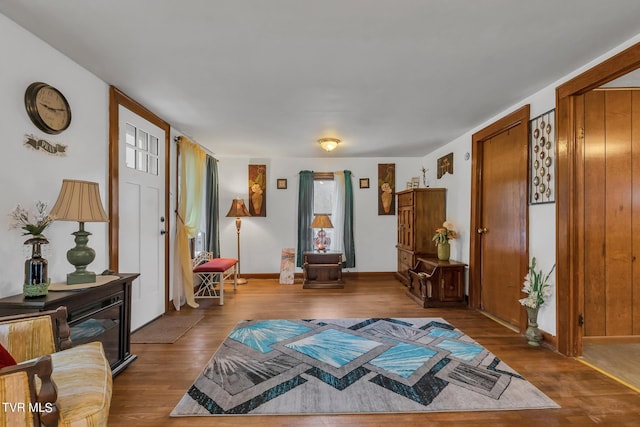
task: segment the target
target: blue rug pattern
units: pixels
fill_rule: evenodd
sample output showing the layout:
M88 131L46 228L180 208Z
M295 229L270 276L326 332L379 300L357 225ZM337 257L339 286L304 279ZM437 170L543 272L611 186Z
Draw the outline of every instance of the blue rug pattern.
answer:
M241 415L246 414L320 414L500 410L554 408L559 406L482 346L441 318L371 318L355 319L258 320L240 322L232 331L172 412L172 416Z

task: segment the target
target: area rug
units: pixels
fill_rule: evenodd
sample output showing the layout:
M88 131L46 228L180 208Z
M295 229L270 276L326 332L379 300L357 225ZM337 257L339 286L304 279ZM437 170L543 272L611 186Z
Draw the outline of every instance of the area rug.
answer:
M131 336L131 343L171 344L176 341L198 323L203 318L203 314L176 315L170 316L164 315L155 320L134 332Z
M482 411L551 408L559 408L557 404L482 346L441 318L370 318L365 319L263 320L240 322L231 332L172 412L171 416L299 414L349 414L450 411Z

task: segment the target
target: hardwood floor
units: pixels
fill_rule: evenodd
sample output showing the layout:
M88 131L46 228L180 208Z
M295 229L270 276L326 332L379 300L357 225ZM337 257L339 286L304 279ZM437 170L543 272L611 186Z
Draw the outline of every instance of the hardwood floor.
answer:
M139 358L114 379L109 426L385 426L492 425L544 426L572 425L581 426L593 424L624 426L638 425L640 418L640 394L572 358L568 358L548 349L528 346L523 337L475 311L463 308L423 309L404 294L404 287L390 276L377 276L353 278L346 277L345 289L302 289L301 282L294 285L279 285L277 280L249 279L249 283L225 293L225 306L217 306L217 300L199 300L201 310L205 318L174 344L132 344L132 351ZM169 418L169 414L229 332L238 321L246 319L294 319L315 317L335 318L344 317L442 317L486 347L560 405L561 409L486 412L468 412L412 414L309 416L230 416ZM170 315L186 315L191 309L187 308Z
M640 390L640 366L637 365L640 360L640 343L624 343L610 344L602 343L600 344L587 344L583 345L583 352L581 360L601 370L614 377L638 391Z

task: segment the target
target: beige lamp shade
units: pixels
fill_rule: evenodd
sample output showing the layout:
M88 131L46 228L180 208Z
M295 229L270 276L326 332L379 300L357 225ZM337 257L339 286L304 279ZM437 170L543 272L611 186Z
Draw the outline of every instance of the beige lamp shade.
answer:
M328 215L324 214L316 214L311 225L311 228L333 228L333 224L332 224Z
M64 179L61 190L57 200L49 214L56 220L67 221L90 222L108 222L108 217L103 207L100 197L98 183L94 182Z
M243 199L233 199L231 206L225 217L244 217L251 216L247 208L246 207Z

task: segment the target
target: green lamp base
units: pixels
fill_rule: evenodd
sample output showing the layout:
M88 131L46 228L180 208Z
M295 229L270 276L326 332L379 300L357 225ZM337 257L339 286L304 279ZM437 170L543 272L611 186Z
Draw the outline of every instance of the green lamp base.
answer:
M81 284L86 283L96 283L96 274L93 272L84 271L86 272L75 272L67 274L67 285Z
M67 284L70 285L96 282L96 273L86 270L88 264L90 264L95 258L95 251L91 248L87 246L88 240L88 236L92 234L84 230L84 222L80 222L80 227L79 231L74 232L76 246L67 252L67 260L77 268L74 272L67 274Z

